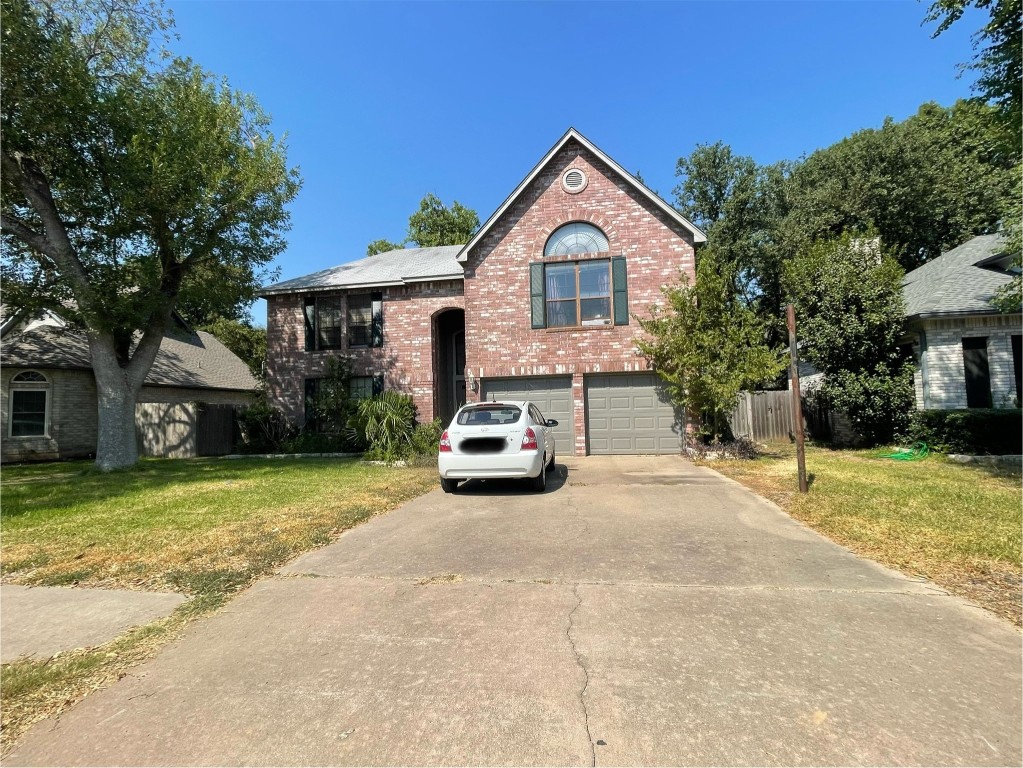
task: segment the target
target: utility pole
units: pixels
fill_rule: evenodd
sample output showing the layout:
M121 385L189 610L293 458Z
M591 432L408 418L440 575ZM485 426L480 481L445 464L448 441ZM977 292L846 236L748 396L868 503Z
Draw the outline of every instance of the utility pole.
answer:
M797 452L798 480L800 493L807 493L808 489L805 461L805 445L801 396L798 371L798 357L795 314L793 304L787 304L787 324L789 336L791 381L791 388L793 400L793 411L794 429Z

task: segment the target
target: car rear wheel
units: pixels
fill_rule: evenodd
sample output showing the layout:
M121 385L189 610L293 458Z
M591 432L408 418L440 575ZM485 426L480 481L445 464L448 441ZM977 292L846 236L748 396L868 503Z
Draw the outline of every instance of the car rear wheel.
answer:
M446 493L454 493L456 490L458 485L458 481L454 479L441 478L441 484L442 490Z
M553 451L547 464L547 469L551 471L555 470L555 455Z
M544 464L539 475L532 480L532 489L537 492L541 493L545 491L546 485L546 473L547 465Z

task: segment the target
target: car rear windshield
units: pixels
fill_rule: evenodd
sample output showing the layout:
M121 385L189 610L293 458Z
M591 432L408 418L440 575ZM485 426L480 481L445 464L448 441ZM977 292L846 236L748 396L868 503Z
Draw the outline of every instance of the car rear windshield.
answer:
M517 422L521 415L521 409L513 405L498 404L476 407L462 411L458 416L457 421L458 425L492 425L511 424Z

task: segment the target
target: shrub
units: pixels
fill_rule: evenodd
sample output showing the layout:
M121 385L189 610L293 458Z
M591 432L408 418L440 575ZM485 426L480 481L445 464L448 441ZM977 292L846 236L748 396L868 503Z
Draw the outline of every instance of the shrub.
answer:
M304 431L284 442L280 447L279 452L284 453L338 453L361 452L364 448L355 430L346 430L339 433L321 433L310 431Z
M436 419L432 422L419 424L414 428L411 439L412 453L418 457L436 457L438 451L440 438L443 431L443 424L440 419Z
M1019 409L958 409L954 410L919 410L911 414L905 437L909 441L923 441L933 450L946 453L1007 455L1023 453L1023 412Z
M369 446L367 458L389 461L406 460L412 453L412 438L415 426L416 409L411 396L392 391L385 391L379 395L360 401L358 406L357 417L358 425Z
M269 453L280 452L283 445L297 435L297 429L280 409L270 406L261 396L255 403L242 412L238 419L241 436L241 441L237 448L241 453Z

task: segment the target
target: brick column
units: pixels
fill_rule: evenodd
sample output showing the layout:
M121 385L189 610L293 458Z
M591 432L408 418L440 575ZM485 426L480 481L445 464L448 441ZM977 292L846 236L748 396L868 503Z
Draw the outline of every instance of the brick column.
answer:
M575 443L574 455L583 456L587 455L586 442L585 400L584 385L584 377L581 372L573 373L572 382L572 391L574 415Z

